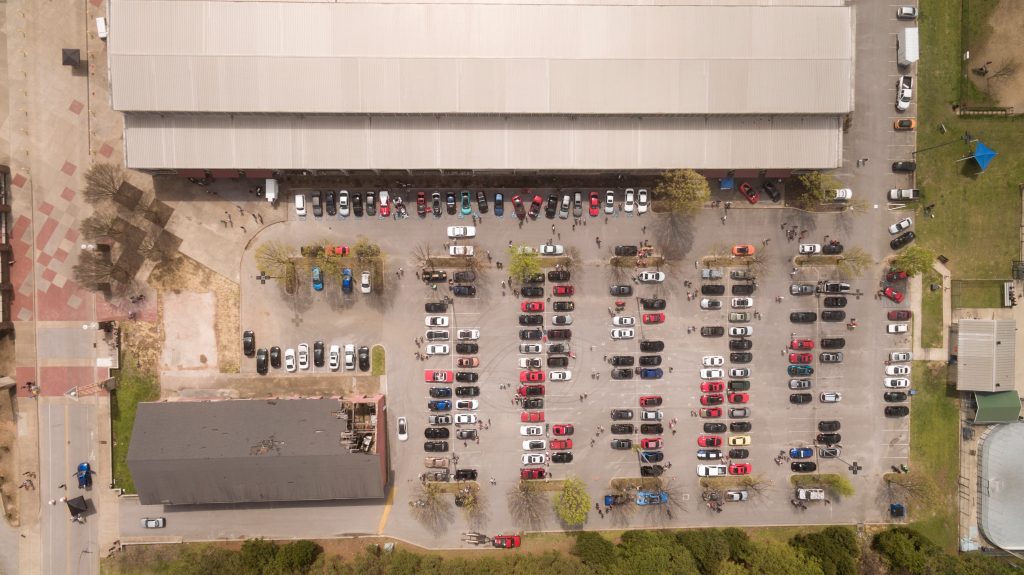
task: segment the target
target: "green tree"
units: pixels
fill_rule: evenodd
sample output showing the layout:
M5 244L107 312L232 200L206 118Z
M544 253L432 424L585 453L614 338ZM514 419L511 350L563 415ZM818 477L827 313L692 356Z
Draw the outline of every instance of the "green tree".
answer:
M824 575L819 561L815 558L808 556L801 551L785 544L769 541L759 543L755 543L751 554L747 562L747 566L751 573L756 573L760 575Z
M664 172L654 190L654 197L667 206L670 211L685 214L693 213L703 206L710 198L710 189L706 178L693 170L683 169Z
M360 263L365 263L371 260L379 258L381 255L381 250L379 246L365 238L360 238L353 247L353 252Z
M286 573L306 573L323 551L323 548L318 544L312 541L306 540L297 540L288 543L280 547L277 552L275 559L275 566L280 570Z
M743 530L736 528L727 528L722 531L722 534L728 544L729 558L732 561L745 564L751 553L753 553L753 544L747 535Z
M928 248L915 244L906 248L892 260L892 268L896 270L906 272L908 276L912 277L931 269L936 257L935 252Z
M572 551L575 556L579 557L582 562L593 567L607 568L615 561L615 548L614 544L596 532L582 531L576 534L576 541Z
M622 536L619 545L619 560L612 572L633 575L653 573L692 574L698 572L696 564L686 547L676 543L673 536L667 532L638 530L625 532Z
M798 197L797 202L801 207L808 209L826 203L832 202L834 198L833 190L841 187L839 181L829 174L815 171L800 175L798 179L803 188L803 193Z
M942 554L942 550L913 530L903 527L896 527L876 534L872 542L872 548L880 554L895 571L922 575L929 564L929 555Z
M534 253L526 253L526 245L520 245L509 248L510 259L509 264L509 272L510 276L517 280L522 281L534 274L541 272L541 268L538 254Z
M818 559L825 575L855 575L859 572L857 559L859 551L857 541L854 533L851 529L844 527L828 527L822 531L794 536L790 542L792 546L802 550L807 554Z
M724 562L729 557L729 546L725 536L717 529L682 530L676 534L676 541L688 549L702 575L718 575Z
M554 503L556 514L569 527L582 525L586 520L592 501L589 495L586 491L586 487L580 479L574 477L565 480L561 491L555 495Z
M244 541L238 555L238 561L243 569L249 572L258 572L265 571L274 561L279 548L278 544L259 538Z
M852 279L860 276L866 268L874 263L874 261L870 254L861 248L855 247L836 257L836 265L841 276L845 279Z

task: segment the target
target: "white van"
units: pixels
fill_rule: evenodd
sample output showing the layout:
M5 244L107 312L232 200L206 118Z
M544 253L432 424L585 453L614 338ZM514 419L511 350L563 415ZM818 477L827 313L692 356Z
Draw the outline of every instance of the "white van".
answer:
M306 215L305 198L304 194L295 194L295 202L294 200L296 215L300 217L305 217Z
M278 188L278 180L271 178L267 178L269 179L265 179L265 197L267 201L273 204L277 201L279 191Z

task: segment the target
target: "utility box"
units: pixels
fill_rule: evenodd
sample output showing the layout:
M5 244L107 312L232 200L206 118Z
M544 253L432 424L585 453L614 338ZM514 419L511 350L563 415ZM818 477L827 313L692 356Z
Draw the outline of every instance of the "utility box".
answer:
M898 33L897 40L897 61L900 66L908 66L918 61L919 57L919 41L918 28L904 28Z
M96 22L97 34L99 38L103 40L107 39L108 35L108 31L106 19L105 17L97 17Z

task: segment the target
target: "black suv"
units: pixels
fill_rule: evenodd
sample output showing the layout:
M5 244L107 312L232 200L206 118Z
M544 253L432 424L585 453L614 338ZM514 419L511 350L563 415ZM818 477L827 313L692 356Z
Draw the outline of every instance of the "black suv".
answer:
M891 249L896 250L900 249L905 246L912 242L916 236L913 231L908 231L890 241L890 245Z
M845 338L823 338L820 343L821 349L841 349L845 347Z
M266 348L262 348L257 351L256 357L256 363L257 373L261 375L265 375L268 371L268 352Z
M789 396L790 403L795 404L808 404L812 402L813 398L812 394L808 393L796 393Z
M566 312L575 310L574 302L570 301L557 301L553 303L553 307L554 311Z
M454 286L452 291L455 296L464 297L472 297L476 295L476 288L473 286L459 285Z
M635 362L635 358L632 356L625 356L617 355L612 357L610 360L611 365L616 366L633 366Z
M458 271L460 272L455 272L453 278L455 282L460 283L471 283L475 281L476 277L475 272L471 271Z
M572 338L572 331L569 329L550 329L547 334L549 340L564 340Z
M750 432L752 428L752 423L745 421L735 421L729 423L730 432L735 433L739 433Z
M334 191L328 191L326 195L326 208L327 214L331 216L336 215L336 196Z
M457 382L468 383L473 383L479 381L479 374L475 372L460 372L455 373L455 379Z
M633 291L632 286L626 285L611 285L610 288L610 295L615 296L628 296L632 295Z
M903 172L910 173L916 171L916 162L912 161L897 161L893 162L891 168L893 172Z
M730 361L734 363L750 363L752 360L752 353L746 352L735 352L730 354Z
M542 409L544 406L544 402L543 398L528 398L523 400L522 405L523 409Z
M543 323L543 315L535 314L521 314L518 319L519 325L523 326L542 325Z
M725 332L724 327L720 326L703 326L700 330L700 335L704 337L720 337L724 336Z
M544 288L537 286L523 286L520 291L522 297L544 297Z
M565 270L554 270L548 272L547 277L549 281L558 282L565 282L570 280L571 275L569 271Z
M703 423L703 432L712 434L723 433L727 431L727 426L723 423L716 422L712 423Z
M569 363L568 357L564 356L549 356L546 363L548 367L567 367Z
M816 463L807 461L795 461L791 463L791 470L794 472L812 472L816 471Z
M728 455L730 459L745 459L749 458L749 450L740 448L729 449Z
M666 302L664 299L646 298L640 298L640 304L644 310L662 310L666 309Z
M243 351L245 356L250 357L254 356L256 352L255 343L255 336L253 330L246 330L243 334Z
M621 423L617 424L613 424L609 427L612 434L632 434L635 432L635 428L633 424L624 424Z
M363 207L363 200L361 192L354 192L351 197L352 205L352 211L356 217L362 217L364 212Z
M902 402L907 400L908 396L905 392L884 392L883 397L884 401L889 402Z
M614 256L636 256L638 253L638 247L634 245L619 245L614 247Z
M428 452L446 452L450 449L447 441L428 441L424 443L424 450Z
M634 416L634 412L629 409L614 409L610 411L610 418L613 420L632 420Z
M659 340L641 340L640 345L640 350L644 352L660 352L664 350L664 342Z
M570 452L557 452L551 455L551 461L555 463L569 463L573 461L573 454Z
M839 431L841 427L840 421L835 420L830 420L826 421L820 421L818 424L818 431L823 433L827 433Z
M841 308L847 306L847 298L843 296L833 296L824 298L824 306L828 308Z
M425 312L432 314L445 313L447 310L447 304L443 302L430 302L425 304Z
M558 205L558 198L556 194L549 194L545 208L545 215L548 219L552 219L556 216Z
M520 330L519 335L520 339L525 340L540 340L543 334L541 330L537 329L531 329L529 330Z
M641 434L653 435L664 434L664 429L663 424L657 423L655 424L641 424L640 429Z
M477 190L477 196L478 208L480 213L484 214L488 213L489 208L487 198L485 192L481 190Z
M730 339L729 344L729 349L735 351L744 351L752 349L752 341L748 339Z
M846 316L845 312L840 310L826 310L821 313L821 317L822 321L831 322L836 322L843 321Z
M361 371L369 371L370 367L370 361L369 348L366 346L362 346L358 348L357 356L358 358L358 366Z
M830 446L841 443L841 435L837 433L821 433L816 436L815 443L824 444Z
M646 355L640 357L638 361L639 365L644 366L658 366L662 364L662 359L660 355Z
M474 397L479 396L480 392L479 387L475 386L461 386L455 388L455 392L456 396L463 397Z
M731 288L732 295L739 296L748 296L754 293L756 287L752 284L734 284Z
M455 472L454 476L455 480L462 480L471 481L476 480L478 476L478 472L473 469L460 469Z
M424 434L425 438L430 439L446 439L450 437L450 430L445 427L429 427L424 430Z
M314 366L319 367L323 367L324 365L325 346L323 341L315 341L313 348L313 352Z
M632 377L633 373L632 369L620 368L618 369L613 369L611 373L611 377L616 380L629 379Z
M479 352L479 345L475 343L457 343L455 347L456 347L456 353L461 354L474 354Z
M720 284L707 284L701 286L701 294L706 295L723 295L725 292L725 286Z
M792 312L790 315L790 321L793 323L813 323L817 318L817 314L814 312Z

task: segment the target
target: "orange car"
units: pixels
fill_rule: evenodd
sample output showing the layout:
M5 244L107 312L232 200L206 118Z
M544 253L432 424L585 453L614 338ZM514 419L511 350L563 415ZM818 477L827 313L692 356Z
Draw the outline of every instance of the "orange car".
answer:
M754 246L750 245L735 245L732 249L732 254L735 256L753 256L755 252Z
M916 119L911 118L907 119L899 119L894 122L894 130L901 131L910 131L916 129Z

